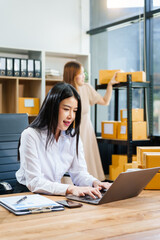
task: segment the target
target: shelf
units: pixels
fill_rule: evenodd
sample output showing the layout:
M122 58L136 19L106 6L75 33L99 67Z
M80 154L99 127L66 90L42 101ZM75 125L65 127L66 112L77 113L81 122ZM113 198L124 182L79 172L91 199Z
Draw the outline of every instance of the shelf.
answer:
M151 143L151 139L141 140L132 140L132 90L134 88L139 88L143 89L144 97L144 119L145 121L149 119L148 113L147 109L146 98L146 94L149 92L145 90L150 88L150 82L132 82L131 75L127 74L127 82L123 82L113 85L113 89L115 90L115 99L114 120L118 121L119 106L118 101L119 103L119 90L124 89L126 90L127 98L127 133L128 139L124 141L125 140L111 139L104 139L101 137L97 137L98 142L105 142L109 144L120 145L128 146L127 147L127 151L128 163L132 163L132 157L133 147L142 145L146 145ZM107 88L107 84L103 84L99 85L97 84L98 80L96 78L95 80L95 88L96 90L101 89L105 89ZM97 135L97 107L95 104L95 132ZM149 121L149 133L151 133L150 128L151 130L152 121Z
M123 145L127 145L128 143L128 141L126 140L110 139L106 139L101 137L97 137L97 140L101 142L107 142L109 144ZM129 143L132 143L134 145L144 145L145 143L149 143L150 141L150 139L145 139L147 140L134 140Z
M131 82L131 87L134 88L148 88L150 84L150 82ZM127 87L128 85L128 83L126 82L122 82L124 83L115 84L113 85L113 89L117 89L122 88L122 89ZM96 89L105 89L107 88L107 84L103 84L99 85L96 85Z
M32 98L40 98L40 107L46 95L51 88L57 83L63 81L63 69L66 62L71 61L80 61L89 74L89 54L70 53L56 52L46 51L42 49L40 50L29 49L7 48L0 47L0 57L8 57L26 59L37 59L41 61L41 78L31 77L9 76L0 76L0 113L18 113L18 103L19 97ZM45 74L47 68L54 69L60 72L60 76L54 76L54 78L51 76L46 77ZM29 116L30 119L34 119L36 116Z
M40 81L43 80L41 78L37 78L33 77L34 78L27 77L13 76L0 76L0 79L5 79L3 80L7 79L8 80L13 79L26 80L30 80L33 81L31 80Z

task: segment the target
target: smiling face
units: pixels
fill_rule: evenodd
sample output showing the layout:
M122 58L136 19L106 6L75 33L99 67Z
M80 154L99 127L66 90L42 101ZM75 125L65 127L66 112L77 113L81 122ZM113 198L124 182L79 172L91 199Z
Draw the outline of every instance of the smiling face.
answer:
M74 80L76 87L76 88L80 86L83 86L84 84L85 78L84 69L82 66L79 72L75 77Z
M78 102L75 97L70 97L61 101L59 106L58 123L58 124L55 137L57 141L60 134L60 131L64 131L68 129L68 128L72 123L75 119L77 110L78 108Z

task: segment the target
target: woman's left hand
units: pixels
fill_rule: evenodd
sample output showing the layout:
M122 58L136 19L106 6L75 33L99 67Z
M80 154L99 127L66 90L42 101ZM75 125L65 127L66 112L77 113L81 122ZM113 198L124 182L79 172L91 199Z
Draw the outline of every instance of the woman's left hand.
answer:
M97 180L93 182L93 187L98 188L100 189L98 190L103 189L109 189L109 188L112 184L113 183L105 182L101 182Z

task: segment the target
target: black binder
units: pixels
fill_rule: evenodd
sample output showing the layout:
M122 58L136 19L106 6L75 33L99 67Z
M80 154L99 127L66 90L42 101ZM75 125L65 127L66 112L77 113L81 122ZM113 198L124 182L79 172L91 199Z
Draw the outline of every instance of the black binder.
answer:
M27 59L21 59L20 62L20 67L21 71L20 69L21 75L22 77L26 77L27 75Z
M34 76L38 78L42 77L41 76L41 61L39 60L34 60Z
M13 58L7 58L7 76L13 76Z
M34 77L34 60L32 59L28 59L28 77Z
M20 59L18 58L14 58L14 76L20 76Z
M0 57L0 74L1 76L5 76L6 74L6 58L4 57Z

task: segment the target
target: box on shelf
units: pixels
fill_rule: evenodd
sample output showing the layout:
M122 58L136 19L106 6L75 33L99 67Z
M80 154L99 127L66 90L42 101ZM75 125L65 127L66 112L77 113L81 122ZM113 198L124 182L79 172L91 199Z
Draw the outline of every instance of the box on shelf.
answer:
M145 168L149 168L160 167L160 152L143 152L142 163L142 167Z
M138 108L133 108L132 111L132 121L136 121L138 122L140 121L144 121L144 109ZM121 109L120 112L120 118L122 122L127 122L127 109Z
M146 140L147 138L147 125L145 121L141 122L132 122L132 140ZM118 131L117 138L117 139L122 140L126 140L128 139L127 128L127 122L119 122L118 124L117 133Z
M19 108L18 112L21 113L27 113L31 115L37 115L39 112L39 108L40 104L39 102L39 98L21 98L20 96L19 101Z
M130 74L131 74L132 78L132 82L146 82L146 73L143 71L139 71L135 72L118 72L116 78L117 81L120 82L127 82L127 75Z
M117 71L121 71L119 70L99 70L99 83L102 84L108 84L109 82Z
M104 121L102 122L101 123L101 130L102 128L101 134L102 138L112 139L116 139L117 137L117 131L118 121Z
M151 189L160 190L160 173L157 173L151 180L147 185L145 188L146 189Z
M125 163L127 163L127 155L122 154L124 155L114 154L112 156L112 166L116 166L114 167L121 166L123 171L125 169L123 168Z
M112 165L109 166L109 176L110 180L115 180L118 176L120 173L125 171L129 168L134 168L138 167L137 160L136 162L136 157L134 154L132 157L132 163L127 163L127 155L123 155L113 154L112 157Z
M137 146L137 161L139 166L142 166L143 164L143 152L160 152L160 147L156 146L147 146L145 147Z
M138 164L136 160L133 160L137 157L132 157L132 163L126 163L124 167L124 171L127 171L127 169L138 168Z

